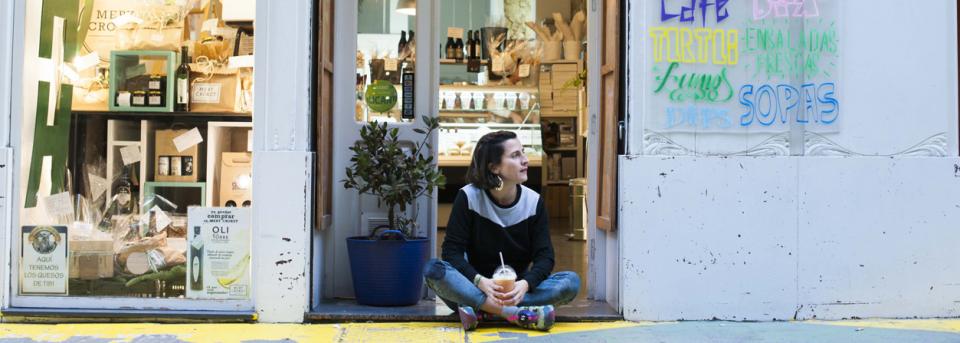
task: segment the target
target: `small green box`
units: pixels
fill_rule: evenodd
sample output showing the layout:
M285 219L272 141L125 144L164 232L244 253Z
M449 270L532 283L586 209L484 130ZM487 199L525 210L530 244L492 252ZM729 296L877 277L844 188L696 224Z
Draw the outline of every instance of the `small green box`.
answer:
M178 213L186 213L189 206L193 205L206 206L206 186L205 182L149 182L144 182L142 191L144 203L151 208L141 208L141 214L149 210L155 205L160 207L165 210ZM172 210L163 205L161 200L155 200L151 203L147 203L154 195L158 195L177 206L176 210Z
M139 112L173 112L175 99L175 77L178 64L178 54L171 51L139 51L130 50L126 51L111 51L108 109L112 111ZM122 106L118 104L117 94L121 91L127 91L126 82L129 78L141 75L149 75L149 71L165 73L165 103L163 107L141 106L131 106Z

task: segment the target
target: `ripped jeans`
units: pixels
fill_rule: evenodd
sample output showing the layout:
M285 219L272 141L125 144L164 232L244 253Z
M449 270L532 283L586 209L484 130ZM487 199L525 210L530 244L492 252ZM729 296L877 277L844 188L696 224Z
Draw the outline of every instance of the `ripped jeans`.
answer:
M481 305L485 302L487 295L483 292L449 263L438 259L431 259L427 264L424 270L426 283L455 313L459 306L470 306L476 310L480 309ZM565 271L552 274L535 288L528 291L518 306L562 305L568 303L577 297L580 286L580 280L578 275L573 272Z

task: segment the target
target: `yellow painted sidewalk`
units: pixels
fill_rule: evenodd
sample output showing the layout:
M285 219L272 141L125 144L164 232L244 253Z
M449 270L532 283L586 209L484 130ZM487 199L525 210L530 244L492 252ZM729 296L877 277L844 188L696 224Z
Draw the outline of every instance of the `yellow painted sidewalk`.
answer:
M483 328L465 334L456 323L361 323L339 324L108 324L0 324L0 340L24 338L42 342L61 342L82 340L95 341L106 339L112 342L163 342L167 341L206 342L281 341L313 342L486 342L512 338L534 337L566 333L631 327L653 324L625 322L598 323L559 323L549 333L513 328L506 324Z
M543 338L556 342L603 341L633 341L653 338L657 340L692 342L708 339L753 340L762 337L769 341L790 341L794 338L817 337L826 342L847 342L851 339L862 338L868 341L890 341L943 339L946 333L946 341L960 341L960 319L931 319L927 320L875 320L772 322L760 323L728 322L637 322L559 323L548 333L514 328L505 323L484 327L465 334L456 323L360 323L338 324L125 324L121 323L85 324L0 324L0 342L134 342L141 343L164 342L470 342L513 341Z

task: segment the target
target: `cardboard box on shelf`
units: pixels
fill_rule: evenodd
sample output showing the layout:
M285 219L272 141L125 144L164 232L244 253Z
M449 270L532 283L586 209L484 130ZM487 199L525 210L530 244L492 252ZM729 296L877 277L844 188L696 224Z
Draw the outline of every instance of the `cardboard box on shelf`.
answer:
M69 278L74 279L95 280L93 279L109 278L114 276L114 253L112 240L70 240L68 244L70 249L69 260Z
M577 177L576 162L576 157L563 157L561 160L561 179L571 179Z
M248 152L224 152L222 155L220 169L220 186L218 206L241 207L251 206L252 198L252 154Z
M181 152L173 141L182 135L187 134L190 130L184 129L170 130L157 130L155 135L154 178L156 181L167 182L196 182L198 179L198 165L199 161L198 156L199 149L198 144L194 144L186 148Z

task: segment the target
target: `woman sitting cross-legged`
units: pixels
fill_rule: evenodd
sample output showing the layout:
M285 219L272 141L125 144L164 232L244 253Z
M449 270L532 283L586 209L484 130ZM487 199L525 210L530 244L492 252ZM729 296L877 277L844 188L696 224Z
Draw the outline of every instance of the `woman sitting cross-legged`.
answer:
M425 269L426 283L445 303L458 313L465 330L474 330L481 319L490 315L497 315L521 327L549 331L555 319L554 306L571 302L579 291L580 280L575 272L561 272L550 275L554 265L554 253L543 199L535 192L521 184L527 180L528 160L524 154L522 145L513 132L499 131L484 135L477 143L467 175L470 184L459 190L453 205L442 248L442 260L430 260ZM495 283L493 274L501 264L501 253L504 263L513 269L517 278L510 289L511 282L498 279Z

